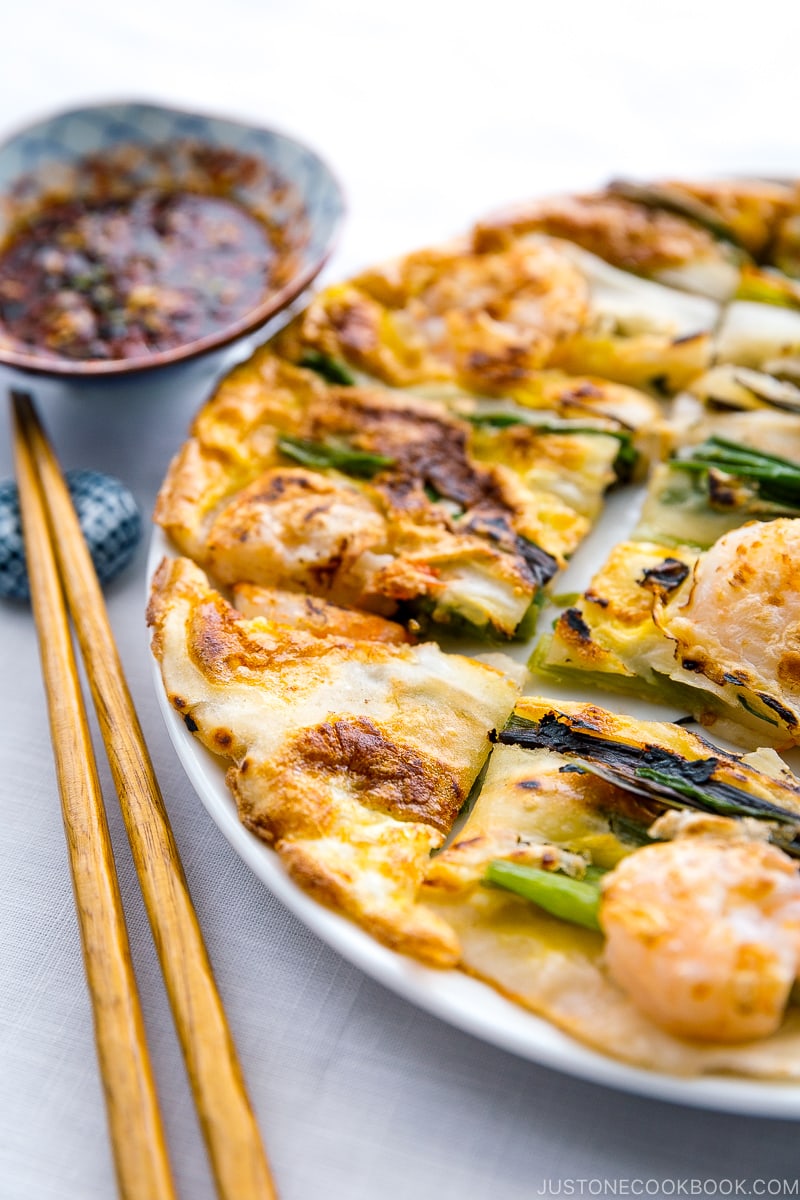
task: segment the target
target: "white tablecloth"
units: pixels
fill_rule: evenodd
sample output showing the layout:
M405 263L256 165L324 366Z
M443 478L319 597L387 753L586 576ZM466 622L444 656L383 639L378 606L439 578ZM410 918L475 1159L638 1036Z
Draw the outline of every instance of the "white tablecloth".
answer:
M798 173L797 5L565 3L559 7L494 0L481 6L413 0L391 7L360 0L193 4L151 0L111 6L97 0L43 1L6 7L0 44L0 134L53 109L90 99L150 98L272 123L321 148L342 177L351 202L348 226L328 276L459 231L480 212L535 192L596 183L610 175L746 169ZM145 550L107 593L111 617L157 770L283 1200L486 1200L524 1200L542 1193L591 1194L638 1181L642 1194L726 1193L727 1181L772 1181L770 1194L797 1175L797 1135L790 1123L704 1113L608 1091L521 1061L423 1014L350 966L303 928L239 861L197 801L172 751L155 700L143 621ZM0 602L0 1200L109 1200L114 1187L59 813L32 619L25 608ZM149 515L159 482L219 364L204 362L185 372L127 385L86 390L36 387L63 465L101 468L126 480ZM108 773L103 769L121 882L177 1182L186 1200L207 1200L213 1189ZM0 477L11 475L7 429L0 437Z

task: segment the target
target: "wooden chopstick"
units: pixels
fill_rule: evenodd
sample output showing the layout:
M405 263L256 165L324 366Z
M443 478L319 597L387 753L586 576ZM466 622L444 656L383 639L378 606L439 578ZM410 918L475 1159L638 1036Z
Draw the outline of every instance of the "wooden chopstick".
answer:
M276 1194L230 1032L198 924L163 800L123 672L98 581L59 466L29 396L15 391L12 395L20 442L24 440L40 482L61 577L81 651L163 973L217 1187L221 1200L276 1200Z
M14 449L33 609L37 629L67 845L89 989L93 1007L95 1032L119 1191L126 1200L173 1199L174 1192L157 1101L104 806L75 661L63 595L51 541L45 508L30 448L15 413Z

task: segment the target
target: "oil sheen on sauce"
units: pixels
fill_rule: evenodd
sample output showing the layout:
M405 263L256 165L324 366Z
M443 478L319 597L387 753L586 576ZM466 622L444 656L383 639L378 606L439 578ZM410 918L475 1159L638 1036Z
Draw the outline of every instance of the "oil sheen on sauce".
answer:
M247 315L268 293L279 256L266 225L231 200L187 191L143 192L125 200L63 201L46 206L16 230L0 254L0 327L20 348L39 356L83 360L137 359L181 346L215 333Z

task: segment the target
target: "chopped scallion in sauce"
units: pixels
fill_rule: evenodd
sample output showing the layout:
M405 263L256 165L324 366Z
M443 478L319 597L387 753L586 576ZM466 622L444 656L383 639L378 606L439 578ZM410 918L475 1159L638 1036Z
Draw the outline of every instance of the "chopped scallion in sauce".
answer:
M190 192L146 190L129 198L98 201L67 200L47 205L14 232L0 255L0 327L21 347L35 354L78 360L136 358L166 351L212 334L242 318L266 297L279 256L266 225L230 199Z

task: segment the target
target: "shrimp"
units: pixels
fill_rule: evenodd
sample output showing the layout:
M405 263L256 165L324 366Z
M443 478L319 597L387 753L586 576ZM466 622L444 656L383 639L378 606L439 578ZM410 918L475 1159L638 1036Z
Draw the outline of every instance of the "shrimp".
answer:
M779 1027L792 985L800 970L800 870L793 860L769 843L696 835L650 845L623 859L604 880L599 919L606 938L605 959L610 975L637 1008L663 1028L678 1036L714 1042L738 1042L767 1036Z
M678 642L680 656L695 659L691 649L698 648L697 664L711 678L724 683L725 673L745 667L759 686L781 693L800 691L800 519L780 518L771 521L753 522L723 535L696 563L691 590L685 601L666 607L657 619L661 628Z

